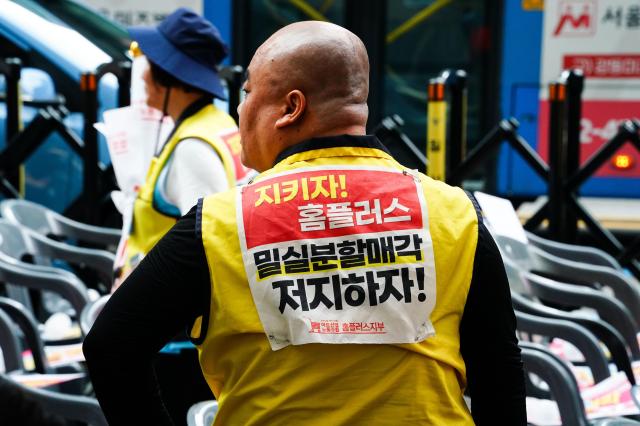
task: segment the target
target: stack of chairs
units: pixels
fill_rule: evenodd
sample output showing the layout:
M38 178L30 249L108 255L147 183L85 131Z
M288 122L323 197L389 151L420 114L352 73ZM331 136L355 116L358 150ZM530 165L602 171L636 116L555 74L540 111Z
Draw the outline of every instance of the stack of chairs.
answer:
M190 407L187 413L187 426L209 426L213 423L218 407L218 402L214 400L210 400L208 401L204 401L197 403Z
M0 283L4 284L7 297L0 297L0 344L5 360L5 372L10 377L14 374L71 372L70 366L56 370L49 365L46 354L46 345L56 342L46 342L41 332L46 317L62 310L70 315L78 327L78 336L74 339L66 339L62 343L81 342L110 296L110 289L113 278L114 252L122 235L120 230L92 226L71 220L43 206L24 200L12 199L0 202ZM107 424L96 400L86 396L92 393L89 385L85 391L81 391L60 385L51 390L23 388L32 398L37 400L49 412L61 415L70 420L80 421L99 426ZM189 425L210 425L217 411L217 401L203 401L190 408L186 420ZM33 301L33 290L44 293L40 299L62 299L64 303L57 303L54 309L44 309ZM21 353L26 348L31 350L34 367L33 371L24 371ZM76 271L92 269L94 282L87 282ZM101 247L97 248L82 247L80 243Z
M2 351L2 380L8 379L27 397L38 402L47 412L56 414L68 420L79 421L93 425L106 425L107 423L96 399L90 396L92 391L84 363L80 360L73 360L66 364L51 366L47 354L54 346L74 344L78 350L94 318L108 296L112 280L114 253L120 237L120 230L97 227L73 221L33 202L12 199L0 202L0 347ZM76 373L72 382L58 384L39 389L20 385L20 375ZM57 336L45 333L49 328L44 324L57 314L67 316L73 326ZM29 350L33 362L25 362L24 352Z
M487 223L501 252L507 273L516 314L527 381L527 397L555 401L560 424L610 426L640 425L640 388L636 382L640 377L640 283L623 269L611 256L597 249L556 243L523 231L511 204L507 201L476 192ZM77 371L85 373L82 364L52 368L47 357L47 346L54 344L43 334L44 324L53 306L67 313L77 327L77 335L65 339L62 343L81 342L109 297L115 249L120 237L120 230L92 226L73 221L37 204L22 200L5 200L0 203L0 347L2 351L3 378L11 378L18 374L45 374ZM630 387L630 395L638 414L595 419L585 405L584 392L576 378L576 366L588 369L594 386L624 376ZM107 424L98 404L86 387L79 392L68 392L72 388L59 385L46 390L22 387L49 411L69 419L95 425ZM217 401L204 401L193 406L186 417L189 425L210 424L217 410ZM582 360L570 360L553 352L554 338L568 342L580 352ZM31 350L33 366L27 370L23 356L25 350ZM95 279L88 283L78 271L93 270ZM518 224L505 231L504 223ZM47 299L59 302L46 306Z
M564 244L544 239L524 231L510 201L476 192L476 197L483 211L485 222L493 235L502 255L509 281L527 379L527 397L555 401L562 424L579 425L623 425L640 424L640 389L636 382L640 377L640 347L638 341L640 330L640 283L623 269L611 256L595 248ZM623 417L594 419L597 410L587 410L582 396L586 391L578 386L576 367L586 368L592 383L583 383L583 387L603 385L606 381L619 380L622 372L630 388L627 414ZM581 357L575 359L552 350L560 339L578 349ZM528 398L528 413L541 407Z

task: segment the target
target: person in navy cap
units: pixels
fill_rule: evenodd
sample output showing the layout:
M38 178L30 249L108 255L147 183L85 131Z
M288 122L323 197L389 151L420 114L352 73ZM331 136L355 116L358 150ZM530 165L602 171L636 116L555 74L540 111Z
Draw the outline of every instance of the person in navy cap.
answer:
M218 73L219 65L228 54L228 48L216 27L190 9L180 8L167 16L157 27L129 27L129 33L147 59L149 66L143 74L147 96L147 105L160 110L174 120L175 127L166 140L159 142L144 182L134 203L132 226L123 243L124 252L115 268L114 292L117 288L158 241L167 233L180 217L186 214L203 196L229 189L249 171L242 166L240 156L241 147L237 125L231 116L214 106L214 98L225 99L225 91ZM167 397L169 411L178 418L185 419L184 405L194 393L198 383L178 383L176 378L192 370L199 374L196 351L191 347L173 358L158 356L156 366L163 393L172 393L174 397ZM203 380L201 389L209 390Z
M241 164L240 153L241 149L237 125L230 116L213 105L213 98L225 99L225 92L218 73L219 64L228 55L228 48L215 26L188 8L179 8L168 16L156 27L131 27L129 33L149 62L149 66L143 75L147 96L147 104L162 111L164 116L169 115L175 123L174 129L167 139L157 147L145 181L135 200L132 229L127 237L122 263L116 266L115 289L164 234L173 226L178 218L187 213L197 200L205 195L229 189L246 176L248 170Z

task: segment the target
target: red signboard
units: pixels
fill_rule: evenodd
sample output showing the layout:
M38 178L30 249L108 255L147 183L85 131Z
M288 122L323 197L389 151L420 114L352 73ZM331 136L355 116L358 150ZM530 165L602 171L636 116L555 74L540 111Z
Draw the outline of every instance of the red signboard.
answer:
M581 165L590 157L607 141L617 134L620 124L630 117L640 116L640 101L599 101L591 100L582 102L582 114L580 138L580 159ZM549 103L543 100L540 104L539 130L541 138L545 143L539 144L538 150L543 159L548 162L549 147L547 143L549 116ZM607 162L597 171L596 176L640 177L640 169L635 162L632 167L622 169L617 167L611 162ZM631 144L627 143L615 153L628 155L632 158L638 158L640 154Z
M629 54L625 55L608 54L590 55L564 55L563 60L563 68L568 69L582 69L586 77L607 78L619 79L620 78L640 78L640 55L633 55Z
M413 176L391 171L335 169L320 170L315 169L294 174L285 174L257 182L245 188L242 195L243 224L248 249L263 245L296 240L315 239L369 233L419 229L423 227L422 211L416 183Z

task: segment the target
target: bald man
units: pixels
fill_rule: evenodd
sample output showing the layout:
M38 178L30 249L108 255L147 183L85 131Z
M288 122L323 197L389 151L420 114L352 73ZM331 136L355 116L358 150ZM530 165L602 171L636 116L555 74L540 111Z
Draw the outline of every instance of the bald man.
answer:
M83 345L96 393L110 424L168 424L150 362L154 354L183 327L187 327L199 352L202 372L220 404L214 425L446 425L525 424L524 380L508 286L500 255L472 201L464 191L432 180L397 163L375 137L365 135L369 67L365 47L355 35L336 25L318 22L300 22L281 29L258 48L248 68L244 101L239 107L243 162L262 173L246 186L202 199L152 250L105 307ZM462 397L466 388L471 398L471 411Z

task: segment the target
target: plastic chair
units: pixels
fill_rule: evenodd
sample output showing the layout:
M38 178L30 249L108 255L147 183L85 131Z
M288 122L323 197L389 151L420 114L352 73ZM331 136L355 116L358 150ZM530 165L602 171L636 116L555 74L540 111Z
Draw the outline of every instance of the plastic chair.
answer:
M611 355L612 360L620 371L624 371L631 383L635 385L635 380L625 338L610 324L597 317L588 316L578 311L569 312L550 307L539 303L530 296L530 282L524 278L525 274L512 260L507 257L503 259L511 290L511 298L515 310L537 316L557 320L567 320L578 324L586 328L595 335L597 339L604 343Z
M111 295L104 295L98 299L87 304L81 313L80 318L80 326L82 331L84 335L87 335L102 309L109 299Z
M615 298L603 292L586 287L567 284L529 273L525 273L524 277L529 284L530 294L547 303L551 302L566 306L578 306L589 307L595 310L600 318L613 326L624 338L626 343L629 348L634 359L640 359L640 348L638 344L637 335L640 330L632 315L624 304Z
M584 403L581 398L578 385L572 373L561 360L540 345L521 343L521 354L524 366L525 372L532 373L538 376L549 386L550 392L553 396L558 406L561 420L563 425L587 426L591 425L586 417Z
M571 371L565 363L541 345L522 343L522 355L525 371L536 375L548 384L551 393L558 406L561 420L563 425L582 426L623 426L640 425L640 423L626 418L609 418L591 422L586 418L584 403L581 398L577 383Z
M640 285L636 283L632 277L609 267L592 265L585 263L571 261L556 257L536 247L525 244L512 238L500 235L493 235L502 253L512 259L518 266L527 271L563 282L581 285L593 288L609 287L617 299L625 305L633 318L636 324L640 324Z
M46 237L65 240L72 239L106 246L118 246L121 234L121 230L90 225L75 221L65 217L41 205L26 200L16 199L8 199L0 202L0 214L12 223L24 226Z
M211 426L215 418L218 408L218 403L215 399L210 401L204 401L197 403L190 407L187 413L187 426Z
M16 301L4 297L0 297L0 312L5 312L18 327L22 333L27 346L31 351L34 363L35 372L42 374L52 373L44 348L44 343L40 335L37 322L31 313L23 305ZM0 347L2 343L0 340Z
M518 311L555 320L566 320L574 322L588 329L600 341L606 346L610 354L611 360L619 371L624 371L630 383L634 386L636 383L627 347L623 338L617 330L607 323L597 318L587 317L578 313L574 313L562 311L542 305L526 298L518 293L512 292L511 295L514 308Z
M87 266L97 271L103 279L111 283L113 272L114 255L108 251L96 249L82 248L52 240L23 226L12 223L2 217L0 221L0 251L20 261L31 257L36 263L48 265L54 260L60 260L77 265Z
M612 359L620 371L624 371L631 383L635 385L635 379L633 374L628 350L629 342L614 326L600 318L589 316L579 311L564 311L544 305L533 298L532 283L535 287L535 281L526 278L531 274L523 271L510 257L502 257L511 290L511 298L515 309L522 312L542 317L558 320L566 320L577 323L586 328L605 344L611 354Z
M19 342L17 336L17 331L15 326L9 315L2 310L0 310L0 348L3 359L4 371L7 372L18 371L22 370L22 360Z
M527 237L530 244L548 253L557 257L576 262L608 267L621 271L624 271L617 260L607 253L599 249L593 247L568 244L558 242L543 238L527 231L525 231Z
M7 380L11 382L11 386L40 405L44 411L54 414L70 421L80 422L94 426L109 426L97 400L86 396L72 395L41 389L30 388L22 385L11 380L10 376L0 376L0 380Z
M9 362L11 372L49 374L81 373L75 380L52 385L48 389L71 394L80 394L89 383L89 379L83 366L77 362L66 363L51 367L48 360L43 340L40 335L40 331L35 320L29 311L19 303L10 299L0 297L0 313L6 314L15 327L14 334L11 338L26 342L24 346L20 345L14 350L15 343L7 343L0 332L0 347L11 347L10 353L12 358ZM34 370L27 370L23 363L21 352L26 349L30 349L34 365ZM21 333L21 338L17 338L17 331Z
M602 319L609 323L621 333L635 360L640 358L640 347L636 336L640 331L640 327L637 318L640 312L632 310L631 306L640 302L637 291L626 283L619 283L619 290L614 297L603 291L589 286L557 281L531 272L537 271L538 259L552 255L538 253L541 257L536 256L531 253L539 250L514 239L496 234L495 238L502 254L511 285L515 284L518 292L536 297L547 303L551 302L566 306L583 306L593 308Z
M633 277L626 274L622 271L606 266L602 266L569 260L558 257L534 246L529 246L529 252L534 262L532 272L555 279L599 289L606 286L612 290L616 298L626 305L637 323L640 324L640 283Z
M593 248L574 246L557 243L537 237L525 232L511 203L505 199L476 192L476 197L486 216L486 221L503 255L509 257L523 270L550 278L563 283L577 284L598 289L609 286L616 298L626 306L636 325L640 327L640 282L625 274L614 259L602 252Z
M529 272L531 260L526 246L520 242L503 236L495 236L503 256L503 260L512 290L530 297L535 297L545 302L552 302L567 306L585 306L596 310L601 318L608 322L622 334L635 359L640 359L640 349L636 336L640 329L639 325L627 304L605 292L585 286L571 284L557 281Z
M0 281L7 283L11 283L11 287L18 290L34 289L44 291L48 291L56 294L67 300L78 317L89 301L89 296L86 288L83 282L78 279L75 275L67 271L53 267L29 264L18 260L5 254L2 250L2 244L0 244ZM29 310L31 306L25 305ZM27 304L29 299L27 296Z
M53 260L61 260L76 264L88 265L100 271L104 282L110 284L113 264L113 255L103 250L83 249L51 240L28 229L11 223L4 219L0 219L0 270L3 266L11 272L20 274L19 282L14 282L10 279L3 280L7 285L7 293L10 298L17 300L32 311L31 299L25 287L40 287L32 278L44 274L48 276L57 275L63 281L70 283L76 290L63 289L67 297L65 297L71 304L78 316L88 300L86 285L74 274L64 269L50 266ZM26 263L24 259L32 259L41 264Z
M598 383L610 377L610 372L607 359L594 334L590 332L587 328L567 320L550 319L536 316L516 311L517 325L517 330L529 333L553 338L558 337L573 344L584 356L586 364L590 368L595 383Z

